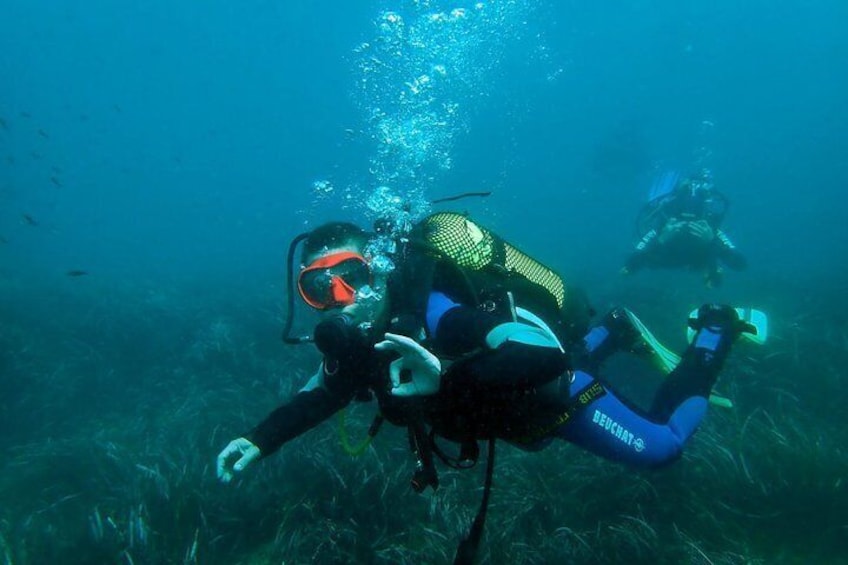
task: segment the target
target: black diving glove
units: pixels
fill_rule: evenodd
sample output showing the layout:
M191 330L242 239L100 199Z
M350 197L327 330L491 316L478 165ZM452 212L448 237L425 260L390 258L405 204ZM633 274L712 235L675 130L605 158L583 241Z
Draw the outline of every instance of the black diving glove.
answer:
M734 341L743 333L747 333L756 334L756 328L752 325L741 320L735 308L727 305L709 304L705 304L698 309L697 318L690 318L688 321L689 326L694 330L699 331L705 329L729 338Z

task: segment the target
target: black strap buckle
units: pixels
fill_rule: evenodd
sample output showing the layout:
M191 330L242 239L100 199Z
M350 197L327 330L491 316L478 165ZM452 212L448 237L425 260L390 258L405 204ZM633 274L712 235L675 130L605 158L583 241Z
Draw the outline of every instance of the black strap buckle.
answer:
M429 486L436 490L439 484L438 477L433 458L431 445L425 429L421 422L415 422L408 426L408 435L411 448L416 457L416 470L411 480L411 486L419 494Z

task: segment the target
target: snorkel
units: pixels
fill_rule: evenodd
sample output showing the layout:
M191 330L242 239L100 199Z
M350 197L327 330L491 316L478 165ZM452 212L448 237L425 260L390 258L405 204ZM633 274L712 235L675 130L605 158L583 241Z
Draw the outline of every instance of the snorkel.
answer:
M294 320L294 298L295 294L294 285L294 268L293 270L294 257L298 245L310 236L312 232L305 232L296 236L290 243L287 255L286 273L287 300L286 305L287 311L284 326L282 333L282 341L289 345L298 345L315 341L312 336L305 335L297 336L291 336L291 332Z

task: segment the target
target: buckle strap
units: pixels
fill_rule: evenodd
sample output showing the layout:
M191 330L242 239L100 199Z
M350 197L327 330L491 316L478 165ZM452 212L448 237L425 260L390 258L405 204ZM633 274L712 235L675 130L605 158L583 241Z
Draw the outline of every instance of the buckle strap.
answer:
M599 381L594 381L578 392L576 396L576 400L568 402L563 410L557 414L553 420L548 422L531 426L525 435L511 440L521 444L531 444L547 436L555 429L569 422L574 416L585 408L589 404L595 400L605 395L606 391Z
M487 466L483 496L477 513L468 534L459 544L454 561L454 565L472 565L474 561L484 527L493 479L493 473L495 458L495 437L490 437L488 443Z

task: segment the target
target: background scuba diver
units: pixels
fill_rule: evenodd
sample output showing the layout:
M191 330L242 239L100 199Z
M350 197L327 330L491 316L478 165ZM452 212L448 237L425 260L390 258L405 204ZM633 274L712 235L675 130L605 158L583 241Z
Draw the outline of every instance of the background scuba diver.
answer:
M587 334L587 324L575 324L565 316L576 317L585 303L552 271L459 214L440 213L424 219L400 242L393 271L374 268L378 261L369 253L371 237L356 226L344 223L330 223L294 240L288 256L291 260L298 239L305 239L297 286L303 301L325 314L314 333L314 342L325 356L317 372L296 395L243 436L230 442L217 458L217 475L224 483L260 457L266 457L355 400L378 399L381 419L406 427L418 466L411 485L418 491L439 485L432 454L439 456L446 464L462 468L476 461L478 440L489 440L489 464L483 502L475 527L479 536L491 481L495 437L529 450L541 449L559 437L608 459L637 466L656 467L675 460L705 414L710 392L733 342L747 328L731 307L704 305L692 323L697 333L676 367L665 380L647 414L628 405L592 374L611 353L643 347L641 335L622 308L611 311ZM435 442L436 435L461 444L459 457L449 458Z
M747 265L747 261L720 226L730 205L727 197L715 189L710 171L705 168L695 175L682 179L676 172L670 171L660 175L652 187L650 198L637 219L637 229L640 239L622 269L623 274L633 273L643 268L679 268L684 267L703 272L705 283L709 286L720 285L722 274L721 262L734 270L743 270Z

